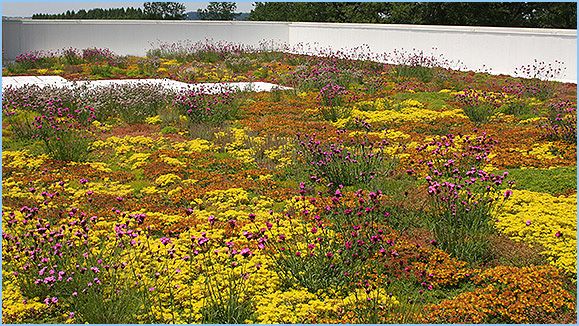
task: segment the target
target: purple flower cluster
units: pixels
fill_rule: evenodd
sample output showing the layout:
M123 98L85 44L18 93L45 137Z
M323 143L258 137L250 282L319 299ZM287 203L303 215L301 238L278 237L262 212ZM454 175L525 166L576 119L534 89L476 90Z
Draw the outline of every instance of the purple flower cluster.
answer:
M385 141L373 142L366 139L362 141L351 140L347 142L343 140L338 140L337 142L323 143L316 138L316 134L309 135L305 134L298 134L298 142L300 153L304 158L314 174L313 180L319 180L323 177L334 186L342 185L344 186L353 185L360 182L366 183L372 180L380 173L388 173L385 165L387 156L383 151L383 147L387 144ZM339 130L339 134L344 133Z
M189 122L196 123L208 122L211 123L220 123L226 120L234 118L236 116L238 108L235 102L236 98L235 93L231 90L227 88L223 88L221 93L214 90L202 88L196 88L183 91L175 96L174 103L189 118Z
M37 206L24 206L20 208L21 217L17 218L15 212L8 213L7 225L3 232L3 242L6 251L10 253L5 260L5 269L10 270L20 285L24 295L28 297L46 297L45 304L50 305L56 304L63 298L67 301L66 297L75 297L88 291L93 287L102 285L104 281L102 273L111 269L124 268L119 264L113 264L106 261L113 257L99 258L91 249L92 226L99 218L90 215L80 209L74 207L65 211L58 208L53 208L54 204L50 202L57 198L58 193L54 194L43 191L44 202ZM68 219L68 223L61 223L64 216Z
M384 227L391 216L383 204L383 195L380 191L370 192L359 190L354 193L346 192L343 187L328 191L327 195L320 193L315 196L311 196L312 191L302 182L299 189L300 196L295 198L299 208L314 205L315 211L304 209L290 210L285 213L285 218L298 220L303 224L303 228L298 228L299 235L287 236L275 231L276 226L268 226L271 230L272 241L265 242L265 252L272 255L275 268L282 274L294 280L303 287L316 291L331 286L351 286L357 276L366 268L369 259L391 259L399 254L391 248L395 242ZM261 238L256 238L259 245Z
M15 62L23 64L28 64L32 66L33 66L49 57L51 57L54 55L52 53L44 51L38 51L34 50L36 51L31 51L23 53L20 54L16 56L15 61Z
M541 62L535 59L533 63L528 65L525 65L515 69L515 76L522 77L521 83L523 86L525 96L532 96L544 100L548 99L554 95L559 85L547 81L560 78L564 75L566 68L564 67L564 63L556 60L552 63Z
M494 205L497 198L498 189L503 183L509 172L497 175L479 169L473 168L463 173L458 169L449 164L451 169L452 178L447 181L443 181L438 178L442 176L442 172L435 170L425 178L428 183L428 193L449 210L451 215L460 218L457 214L461 213L466 214L475 211L481 206L490 206ZM510 195L507 191L504 198L508 198Z
M431 199L432 213L436 220L433 224L433 232L444 248L461 259L476 261L487 256L488 235L492 232L491 219L491 212L512 195L510 189L503 193L508 172L497 174L490 173L482 169L482 165L486 162L491 151L497 142L484 134L474 138L449 135L433 141L419 147L419 151L428 151L428 159L423 161L428 168L428 174L425 179L427 183L427 191Z
M291 73L290 82L294 87L306 90L320 89L329 84L348 85L353 82L361 82L363 77L363 72L355 66L349 66L341 67L341 61L334 57L324 57L322 58L313 58L314 62L308 62L307 64L299 66Z
M389 53L385 54L384 57L386 61L394 64L413 67L418 67L452 69L461 69L458 67L462 66L462 62L455 62L444 58L443 54L435 55L432 53L428 53L423 50L411 49L413 50L396 49ZM433 48L434 53L435 48Z
M455 99L464 107L477 107L483 105L489 105L496 109L500 107L505 96L501 93L494 93L483 91L479 91L471 88L463 89L463 92L455 95Z
M82 50L82 58L89 62L106 62L112 65L116 61L117 57L110 49L104 48L87 48Z
M33 124L37 131L35 137L42 139L46 143L57 141L61 141L61 137L66 133L71 132L76 132L82 130L88 131L91 122L96 118L94 108L88 106L80 108L70 108L64 105L62 100L58 99L49 99L46 104L46 108L42 114L34 118Z
M243 53L249 53L261 51L264 48L269 48L273 45L271 43L263 42L260 46L256 47L242 44L225 41L215 41L211 39L206 39L204 40L194 42L189 40L169 43L170 42L159 42L154 49L148 51L147 55L153 57L172 58L183 59L192 58L205 59L213 55L217 60L222 60L231 55L239 55Z
M71 65L76 65L82 63L83 58L82 57L82 52L75 48L69 48L61 50L61 54L62 56L66 62L67 63Z
M507 94L514 95L517 97L530 96L536 96L541 93L542 89L538 85L534 84L528 84L530 83L525 84L516 82L517 83L511 83L502 87L502 92Z
M321 89L317 97L321 105L330 106L330 107L342 105L343 100L342 100L344 96L348 94L345 87L339 85L332 82L330 82Z
M550 140L562 140L572 144L576 143L577 137L577 113L576 104L566 101L559 102L549 105L549 110L546 122L542 123L540 126L544 133L546 138Z
M533 63L526 65L520 67L515 69L515 75L525 78L544 80L548 80L560 77L565 70L563 62L556 60L552 63L548 63L535 59Z
M423 161L435 176L451 176L455 174L454 169L465 170L469 170L473 167L478 168L487 162L489 155L498 142L487 134L483 132L480 136L474 137L449 134L436 139L417 147L417 152L425 152L429 159ZM450 171L449 167L453 167Z

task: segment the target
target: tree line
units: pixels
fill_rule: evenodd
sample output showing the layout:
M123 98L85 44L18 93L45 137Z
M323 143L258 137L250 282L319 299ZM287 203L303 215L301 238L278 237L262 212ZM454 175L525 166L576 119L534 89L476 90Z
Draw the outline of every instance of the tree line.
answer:
M560 2L556 3L534 2L509 2L496 3L456 2L450 3L446 2L368 2L362 3L346 2L257 2L249 16L250 20L267 21L361 23L411 24L428 25L498 26L511 27L556 28L576 29L577 23L577 10L575 2Z
M255 21L324 22L349 23L375 23L398 24L435 25L489 26L577 29L577 10L575 2L559 2L555 3L535 2L506 2L496 3L456 2L450 3L438 2L305 2L256 2L247 19ZM203 20L232 20L246 17L236 13L236 4L232 2L212 2L204 9L200 9L195 13L185 14L185 7L182 3L172 2L145 2L144 9L136 8L97 9L72 11L60 14L34 14L32 19L164 19L175 20L193 17Z
M144 2L144 9L131 7L127 8L118 8L104 9L98 8L87 10L82 9L76 12L69 10L64 13L58 14L34 14L31 19L113 19L146 20L180 20L185 19L185 4L174 2Z
M82 9L76 12L73 10L69 10L64 13L58 14L36 14L32 15L32 19L145 19L145 14L141 8L123 8L101 9L99 8L87 10Z

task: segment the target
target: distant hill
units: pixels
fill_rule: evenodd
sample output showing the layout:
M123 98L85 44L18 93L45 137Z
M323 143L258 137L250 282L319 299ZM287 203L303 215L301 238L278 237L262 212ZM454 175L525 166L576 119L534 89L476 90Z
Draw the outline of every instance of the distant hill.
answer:
M185 13L186 20L200 20L198 13L196 11L193 11ZM235 20L239 21L243 21L248 20L248 18L250 14L248 13L240 13L236 18Z
M190 12L186 12L185 15L185 19L188 20L199 20L199 16L197 12L196 11L192 11Z
M240 13L240 15L235 19L238 20L242 21L249 20L250 13Z

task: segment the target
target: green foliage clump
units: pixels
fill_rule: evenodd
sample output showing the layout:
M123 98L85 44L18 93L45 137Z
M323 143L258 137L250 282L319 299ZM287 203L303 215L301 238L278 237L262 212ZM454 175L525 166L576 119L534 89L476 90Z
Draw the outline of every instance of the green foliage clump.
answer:
M529 190L529 191L549 193L549 194L556 195L565 194L576 190L577 185L576 172L576 166L570 166L568 167L559 167L548 169L534 169L530 168L524 169L510 169L509 172L510 176L515 182L515 189Z

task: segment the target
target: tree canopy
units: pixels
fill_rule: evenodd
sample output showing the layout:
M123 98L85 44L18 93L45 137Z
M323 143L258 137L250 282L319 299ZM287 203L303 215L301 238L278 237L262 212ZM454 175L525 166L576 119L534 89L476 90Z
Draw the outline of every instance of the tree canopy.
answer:
M234 2L210 2L206 9L198 9L198 15L201 20L233 20L240 14L236 14L235 11L237 7Z
M144 14L146 19L165 20L180 20L185 18L185 5L181 3L175 2L144 2Z
M407 2L403 3L387 2L367 2L361 3L347 2L256 2L248 19L258 21L293 21L316 22L365 23L410 24L435 25L492 26L517 27L558 28L566 28L575 29L577 25L577 16L576 3L572 2L546 3L534 2L488 3L456 2L452 3L442 2Z

